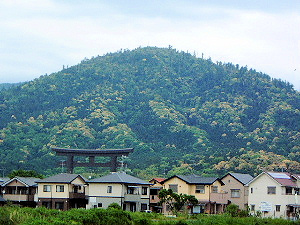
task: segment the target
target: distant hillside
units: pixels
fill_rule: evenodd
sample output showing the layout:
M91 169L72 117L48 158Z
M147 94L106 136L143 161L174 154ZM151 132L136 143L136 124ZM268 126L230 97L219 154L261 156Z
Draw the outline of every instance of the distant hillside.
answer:
M291 84L275 79L251 69L230 63L214 63L209 59L196 58L190 54L170 48L146 47L131 51L127 50L108 54L83 61L79 64L50 75L44 76L0 93L0 152L1 156L0 167L5 167L8 171L14 169L33 169L43 173L52 173L59 170L54 168L59 161L50 150L50 146L81 148L120 148L134 147L135 150L126 161L131 172L143 177L161 176L194 172L200 174L223 174L228 171L247 172L252 174L266 168L292 170L300 173L300 95ZM97 173L102 173L103 169L91 170ZM77 173L84 170L77 167Z
M4 89L9 89L9 88L17 86L23 84L23 82L19 82L21 83L0 83L0 91Z

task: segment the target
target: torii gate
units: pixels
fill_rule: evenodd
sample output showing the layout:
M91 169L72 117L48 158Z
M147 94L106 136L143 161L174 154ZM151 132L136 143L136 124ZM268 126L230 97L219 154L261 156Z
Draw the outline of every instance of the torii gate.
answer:
M118 163L117 162L117 157L126 156L133 152L133 148L119 149L75 149L61 148L53 147L52 150L56 152L56 155L61 156L67 156L67 163L68 173L73 173L74 167L78 166L79 167L109 167L111 168L111 172L116 172L117 170ZM99 157L111 157L111 161L106 163L96 163L94 158L98 156ZM89 157L89 162L85 162L83 163L75 161L74 160L74 156L82 156Z

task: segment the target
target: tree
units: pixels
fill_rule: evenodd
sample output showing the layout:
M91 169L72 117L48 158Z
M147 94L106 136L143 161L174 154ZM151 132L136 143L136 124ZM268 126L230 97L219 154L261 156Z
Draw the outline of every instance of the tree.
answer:
M195 196L191 195L184 194L180 193L180 194L174 192L170 189L164 189L159 192L160 204L162 204L164 203L169 206L172 212L175 213L181 210L184 205L187 204L195 205L199 202L198 201Z
M17 176L22 177L32 177L41 178L41 179L45 177L41 174L40 174L33 170L25 170L19 169L21 170L13 170L8 176L9 178L13 178Z

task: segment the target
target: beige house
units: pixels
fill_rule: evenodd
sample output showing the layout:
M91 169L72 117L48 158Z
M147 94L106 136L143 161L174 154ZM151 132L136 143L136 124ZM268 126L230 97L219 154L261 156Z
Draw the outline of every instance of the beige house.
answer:
M111 174L98 178L89 181L89 192L88 194L89 198L87 208L106 208L112 203L118 203L124 210L137 211L143 211L149 209L150 197L150 187L152 184L144 181L140 179L127 174L123 172L112 172Z
M299 175L294 175L289 173L283 172L263 172L248 183L249 189L249 193L248 204L252 212L260 211L264 217L280 217L292 219L299 217L300 207L300 194L299 196L300 179Z
M250 182L253 178L252 176L248 174L236 173L229 173L227 174L221 178L221 180L224 184L224 186L222 186L222 190L227 194L228 203L232 203L238 205L240 210L241 209L247 209L248 205L248 187L244 185Z
M62 173L37 181L38 185L38 206L43 206L47 208L65 210L72 208L85 208L87 203L86 196L86 188L87 186L85 178L78 174L72 174Z
M180 194L180 193L184 194L193 195L198 199L199 205L193 207L191 210L192 213L208 213L213 214L222 213L227 203L227 195L222 191L222 187L224 184L220 179L213 177L202 177L197 175L191 174L193 175L176 175L169 178L162 182L164 189L171 189L175 192ZM168 208L164 208L164 212L168 212Z
M1 184L1 190L3 199L7 201L11 201L13 204L17 204L23 206L31 207L35 207L36 206L37 198L37 185L36 181L40 179L39 178L27 177L17 177L10 179L6 179L6 181Z
M152 185L153 184L150 188L150 210L154 212L160 213L162 212L162 208L159 203L160 201L158 195L161 189L163 189L163 187L162 182L166 179L164 178L154 178L149 181Z

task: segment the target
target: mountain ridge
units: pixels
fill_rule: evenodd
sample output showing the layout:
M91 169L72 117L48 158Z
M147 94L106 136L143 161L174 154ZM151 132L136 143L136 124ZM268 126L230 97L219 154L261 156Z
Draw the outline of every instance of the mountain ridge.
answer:
M281 158L272 166L275 170L280 162L287 169L292 168L299 172L300 126L300 96L291 84L275 79L251 69L230 63L214 63L209 59L197 58L193 55L170 48L146 47L112 53L90 59L56 73L44 76L0 93L0 151L3 158L0 166L23 168L34 168L40 172L45 169L45 173L52 173L56 171L53 167L58 161L50 150L50 146L81 148L112 148L135 147L135 152L126 160L132 173L145 177L150 174L157 175L194 172L202 174L222 174L224 169L252 173L262 170L261 165L270 166L269 158ZM241 156L241 162L235 156ZM48 161L42 165L41 160ZM105 172L99 168L98 173ZM11 158L10 154L17 156Z

